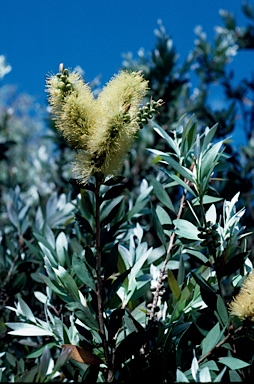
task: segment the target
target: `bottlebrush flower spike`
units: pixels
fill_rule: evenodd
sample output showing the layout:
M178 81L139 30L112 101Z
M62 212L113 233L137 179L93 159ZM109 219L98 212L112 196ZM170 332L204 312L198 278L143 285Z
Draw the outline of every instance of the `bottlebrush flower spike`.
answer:
M56 127L60 130L67 141L73 148L78 150L73 170L82 183L86 183L90 175L101 173L104 177L116 174L122 165L125 156L132 144L136 133L142 125L140 118L140 104L148 89L148 83L139 72L123 71L113 77L96 99L94 99L91 89L83 80L79 74L75 72L70 73L61 66L59 74L47 78L47 91L49 95L49 102L55 115Z
M80 148L87 149L87 139L89 135L91 135L96 123L96 104L93 95L89 86L84 83L80 75L76 72L69 73L68 69L62 69L62 71L56 75L48 77L46 82L47 86L47 91L49 95L48 99L52 109L56 126L62 133L67 142L75 149Z
M240 318L242 320L247 320L254 321L254 272L251 272L246 279L243 285L240 290L239 294L233 299L229 306L229 310L231 314L236 316Z

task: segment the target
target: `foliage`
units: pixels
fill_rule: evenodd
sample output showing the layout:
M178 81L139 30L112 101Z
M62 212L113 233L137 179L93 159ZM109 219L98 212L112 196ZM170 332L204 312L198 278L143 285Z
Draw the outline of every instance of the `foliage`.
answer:
M75 89L75 117L66 106L70 88L59 115L63 122L63 111L73 118L71 123L77 130L75 145L67 145L56 129L63 126L50 119L47 131L42 130L43 118L31 112L32 101L24 96L17 97L17 103L11 105L9 99L1 102L1 163L4 171L1 175L1 216L0 245L1 305L0 328L2 344L0 359L0 381L21 382L105 382L124 383L154 381L159 383L178 382L193 382L248 381L253 379L253 321L248 312L237 314L244 292L248 290L247 311L251 305L252 239L252 128L252 81L241 81L237 87L228 68L235 55L246 49L253 49L253 27L239 28L230 12L222 11L224 27L217 27L214 44L209 43L201 28L196 29L197 37L194 49L183 64L178 65L176 49L161 23L158 27L156 47L149 55L140 50L137 61L127 54L122 67L136 72L141 69L151 89L142 104L131 110L133 83L130 87L128 107L117 96L122 119L110 116L109 120L119 123L119 132L128 129L130 122L135 121L135 131L140 128L137 139L124 161L123 169L110 175L101 165L105 159L104 152L99 152L101 172L91 171L89 179L77 180L71 177L70 166L75 154L73 149L89 150L94 156L104 143L108 152L114 141L111 135L94 138L91 132L84 132L90 141L82 142L84 125L75 126L77 113L81 115L85 102L77 106L78 93ZM240 113L246 145L240 147L230 139L237 127L236 116ZM221 88L226 98L218 110L213 107L210 95L215 86ZM249 4L243 2L243 10L252 24L254 12ZM0 62L0 74L5 75L10 70L3 58ZM106 130L115 128L115 124L108 124L108 113L103 110ZM57 77L68 85L66 69ZM30 146L29 156L20 150L25 142ZM125 153L120 139L115 149ZM192 76L198 92L190 84L188 75ZM109 145L101 141L101 137L109 138ZM32 127L36 135L30 136L31 130L25 127ZM2 88L2 96L9 90ZM20 115L18 108L24 108Z

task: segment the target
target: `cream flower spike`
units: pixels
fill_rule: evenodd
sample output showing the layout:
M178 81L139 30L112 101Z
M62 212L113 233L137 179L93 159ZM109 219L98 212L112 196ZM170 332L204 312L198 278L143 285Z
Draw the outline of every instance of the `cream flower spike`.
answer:
M84 83L80 75L75 71L71 73L66 69L64 69L62 63L60 66L60 72L56 75L48 77L46 82L47 86L46 92L47 91L49 95L48 99L52 109L56 126L62 133L67 142L75 149L80 148L87 150L87 140L95 127L96 123L96 114L97 116L96 104L90 87Z
M252 271L248 276L245 281L238 294L231 302L229 305L229 310L231 314L236 316L242 320L248 320L253 322L254 320L254 271Z
M148 83L139 72L123 71L113 77L99 95L98 99L94 99L91 89L83 80L77 72L70 72L61 65L59 74L47 77L47 91L49 95L48 99L55 117L56 126L62 133L68 143L75 149L79 150L75 159L73 170L82 183L86 183L90 175L101 173L104 177L117 174L122 166L125 156L132 144L136 134L146 120L140 118L144 114L140 107L140 103L147 93ZM152 103L151 114L157 113L156 108L161 105L161 101Z

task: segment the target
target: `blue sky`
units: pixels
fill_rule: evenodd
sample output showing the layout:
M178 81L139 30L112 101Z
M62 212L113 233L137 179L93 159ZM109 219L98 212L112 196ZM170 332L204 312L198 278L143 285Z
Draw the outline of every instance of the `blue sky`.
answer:
M4 79L4 83L16 84L19 92L26 92L40 99L42 103L46 103L45 84L45 78L46 74L58 71L59 63L63 62L66 67L73 68L79 64L85 72L85 80L90 81L97 75L101 74L101 84L105 84L121 66L122 54L131 51L135 55L141 46L147 51L153 48L155 40L154 30L157 26L157 20L161 19L168 33L172 38L181 59L186 58L193 45L195 37L194 28L198 25L202 25L204 30L211 39L214 34L214 26L222 24L218 9L227 9L234 13L239 24L244 25L246 21L241 11L242 0L162 0L158 1L124 0L91 1L83 0L50 0L8 0L1 3L0 28L0 54L5 55L8 63L12 66L12 70ZM239 57L237 66L243 71L249 60Z

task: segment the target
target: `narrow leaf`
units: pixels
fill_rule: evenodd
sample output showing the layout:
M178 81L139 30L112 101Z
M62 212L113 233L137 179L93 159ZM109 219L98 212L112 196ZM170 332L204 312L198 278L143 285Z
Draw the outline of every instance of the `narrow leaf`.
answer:
M154 130L163 138L164 138L169 145L179 157L180 153L180 152L178 147L174 140L169 136L167 132L158 125L154 123L155 125Z
M165 249L167 248L167 243L165 234L162 226L157 215L156 211L151 203L151 208L153 221L154 227L157 235L163 245L164 245Z
M232 357L221 357L223 358L219 358L219 362L227 366L232 370L241 369L250 365L250 364L243 361L239 359Z
M210 147L212 148L208 150L201 160L200 165L200 174L201 180L209 174L213 170L217 163L217 157L219 153L221 147L223 143L223 141L221 141Z
M176 227L176 228L175 232L181 237L183 237L187 239L196 240L200 240L198 236L199 234L199 232L197 228L190 222L184 219L175 219L173 222Z
M180 297L181 293L180 287L179 286L172 271L170 270L168 270L168 283L171 290L176 300Z
M154 192L158 199L167 207L172 211L175 212L175 209L173 204L168 194L160 183L154 178L151 180L153 186Z
M161 155L162 159L164 160L175 169L175 171L185 178L186 179L192 182L195 182L195 178L192 172L188 169L174 160L172 156L165 155Z
M119 196L123 191L126 187L124 184L120 184L112 187L105 193L103 197L103 201L108 200L114 199L115 198Z
M7 333L20 336L53 336L53 333L50 331L34 325L26 323L8 323L8 322L5 324L14 330Z
M32 322L36 322L35 318L33 314L33 313L29 307L20 296L18 299L18 300L21 311L26 318Z
M222 323L222 327L230 325L229 324L229 316L224 302L221 296L219 295L218 294L217 305L217 311Z
M176 181L178 185L180 185L195 197L197 197L197 193L185 182L176 175L168 172L168 171L163 169L162 171L164 172L171 178L175 181Z
M76 221L77 221L82 229L87 232L91 234L93 234L93 230L90 224L87 219L80 215L81 214L76 213L74 216Z
M110 301L114 296L126 278L130 272L131 270L131 268L122 273L112 284L109 289L106 296L105 301L106 302Z
M202 356L203 356L214 348L219 341L221 335L220 330L220 326L218 322L209 332L201 344L202 346Z
M75 253L73 256L72 265L75 272L79 279L86 285L95 291L96 291L96 287L94 279L86 265L86 263L79 258Z

